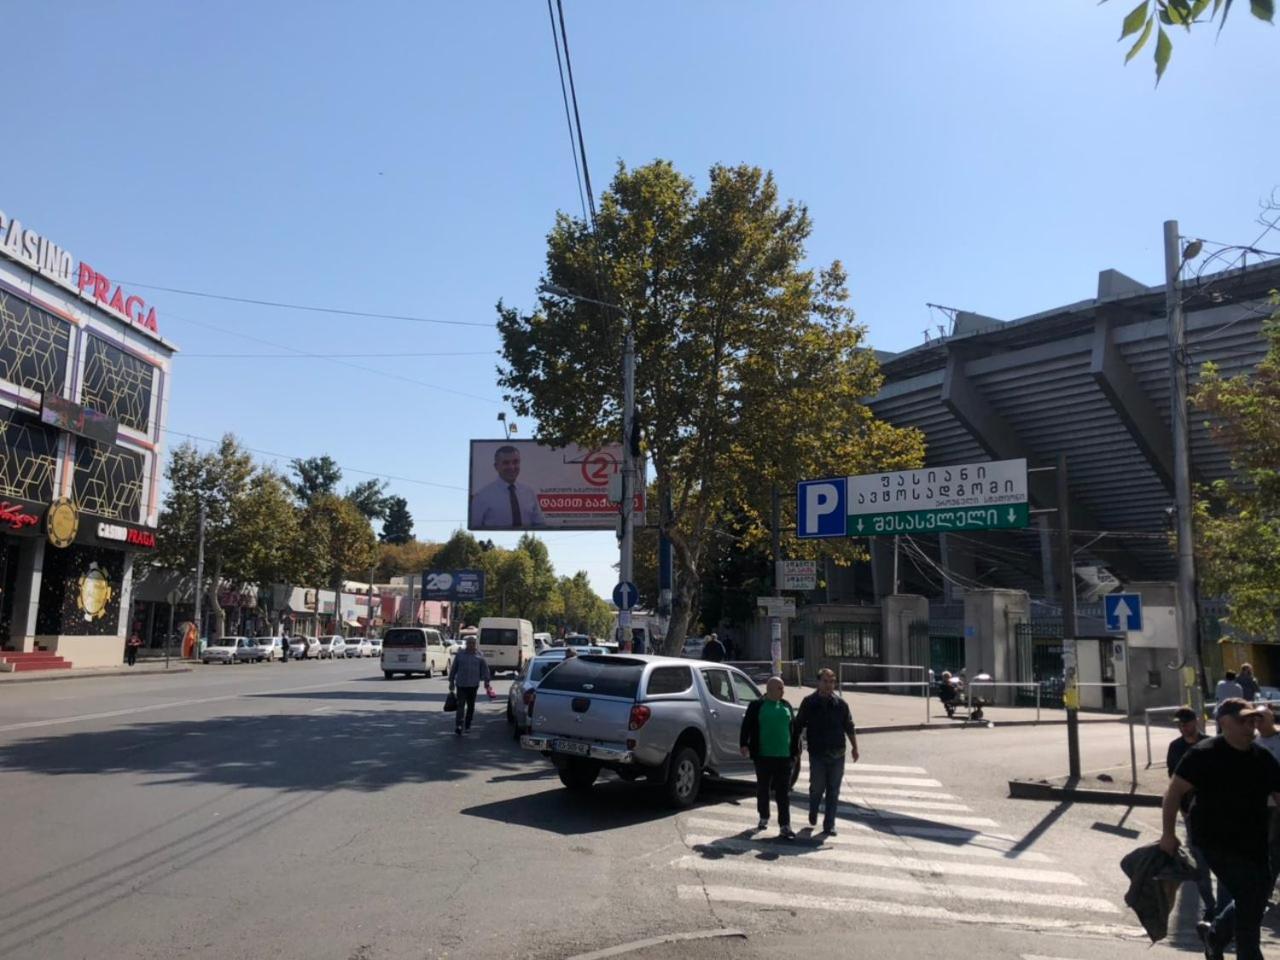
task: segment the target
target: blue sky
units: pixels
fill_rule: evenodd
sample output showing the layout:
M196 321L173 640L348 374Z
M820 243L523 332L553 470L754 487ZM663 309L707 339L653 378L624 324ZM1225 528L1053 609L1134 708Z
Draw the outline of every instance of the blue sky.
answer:
M555 210L579 210L545 2L178 3L77 0L7 7L9 93L0 174L0 207L118 280L216 293L474 323L458 326L292 312L149 291L165 335L179 344L169 428L211 438L231 429L250 447L297 457L328 453L348 468L396 475L390 489L408 498L419 536L441 540L465 520L467 438L496 435L494 302L531 306ZM1221 37L1176 35L1172 67L1157 91L1147 53L1126 68L1116 39L1128 0L1097 6L1087 0L932 0L928 2L565 2L591 170L599 193L616 165L668 158L701 181L710 164L748 162L774 169L783 194L807 202L815 223L811 260L846 262L854 306L877 348L899 350L921 341L930 301L1008 319L1093 295L1098 269L1113 267L1151 284L1161 279L1161 221L1178 217L1185 233L1233 243L1253 240L1259 201L1280 184L1276 32L1238 8ZM558 571L587 570L604 595L615 579L612 533L565 533L546 537ZM311 352L402 354L350 360L385 375L315 359L196 356L200 354L287 354L260 339Z

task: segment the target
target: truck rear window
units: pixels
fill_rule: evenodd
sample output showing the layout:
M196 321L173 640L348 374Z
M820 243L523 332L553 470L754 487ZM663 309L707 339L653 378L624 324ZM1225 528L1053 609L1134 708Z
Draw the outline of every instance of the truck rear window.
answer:
M645 662L623 657L601 656L591 655L572 658L560 664L544 678L540 690L594 694L630 698L636 697Z
M383 641L384 648L426 649L426 636L423 631L406 629L390 629L386 634Z
M508 646L517 645L517 630L510 628L481 628L479 635L479 645Z

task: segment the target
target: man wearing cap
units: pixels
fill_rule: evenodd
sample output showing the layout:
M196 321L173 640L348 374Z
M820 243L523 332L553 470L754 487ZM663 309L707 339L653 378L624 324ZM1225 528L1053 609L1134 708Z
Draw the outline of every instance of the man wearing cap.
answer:
M1235 938L1238 960L1261 960L1260 929L1269 894L1268 817L1267 798L1280 795L1280 764L1268 751L1254 742L1256 708L1242 698L1229 698L1218 703L1215 716L1220 734L1189 747L1177 766L1163 800L1161 848L1172 856L1180 845L1174 828L1182 800L1189 791L1196 791L1189 817L1191 836L1232 901L1220 909L1213 921L1196 925L1208 958L1222 958L1225 945Z
M1257 724L1257 737L1255 742L1269 752L1280 762L1280 731L1277 727L1273 710L1269 705L1258 705L1259 713ZM1274 889L1276 879L1280 876L1280 807L1274 800L1269 802L1269 846L1271 878L1268 894Z
M1189 847L1197 867L1195 883L1201 900L1202 916L1204 921L1212 921L1217 911L1217 903L1214 895L1212 877L1207 859L1192 833L1188 817L1194 793L1190 792L1181 799L1180 808L1187 834ZM1171 779L1184 755L1193 746L1208 738L1199 728L1195 712L1189 707L1183 706L1174 713L1174 718L1179 730L1179 736L1168 745L1166 764L1168 775Z

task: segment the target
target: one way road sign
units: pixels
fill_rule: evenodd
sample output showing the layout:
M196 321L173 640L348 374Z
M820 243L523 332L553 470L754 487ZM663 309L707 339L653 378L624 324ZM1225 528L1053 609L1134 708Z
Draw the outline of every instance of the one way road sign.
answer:
M1139 632L1143 629L1141 596L1136 594L1112 594L1104 597L1104 607L1106 630L1114 632Z

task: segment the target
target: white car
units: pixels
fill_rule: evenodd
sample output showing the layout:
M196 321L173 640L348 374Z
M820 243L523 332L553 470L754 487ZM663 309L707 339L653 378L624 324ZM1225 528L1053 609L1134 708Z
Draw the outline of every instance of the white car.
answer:
M369 638L364 637L360 638L353 638L348 643L348 655L364 658L372 655L372 644ZM353 645L356 652L351 654L351 650Z
M266 659L267 651L260 648L252 639L245 637L226 637L208 641L201 658L203 663L208 664L214 662L230 663L239 662L260 662Z
M320 658L320 645L317 637L299 636L289 638L291 657L298 659Z
M322 646L328 640L329 656L334 659L343 658L354 655L348 652L350 646L345 637L338 635L330 635L329 637L321 637Z
M283 643L282 638L268 636L266 637L257 637L253 638L256 645L267 652L266 661L283 660Z
M382 653L382 637L372 637L367 640L370 646L369 656L380 658Z
M333 645L333 636L321 636L316 639L319 645L318 650L316 655L318 659L327 659L332 658L333 654L332 643Z

